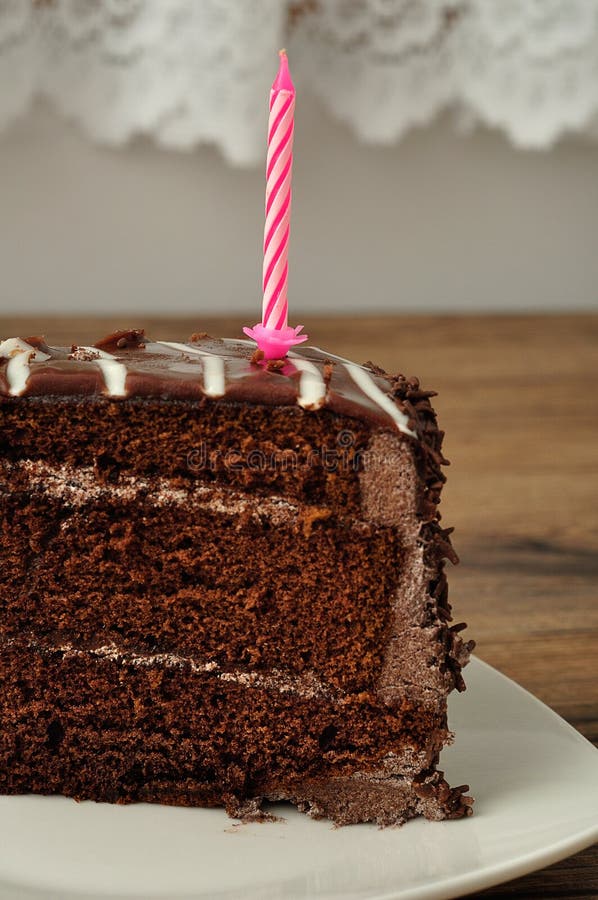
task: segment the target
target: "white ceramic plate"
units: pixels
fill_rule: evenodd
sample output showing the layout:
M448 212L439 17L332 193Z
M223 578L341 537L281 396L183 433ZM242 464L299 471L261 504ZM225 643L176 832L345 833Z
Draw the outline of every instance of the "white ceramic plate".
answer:
M476 799L474 816L464 821L435 823L416 820L399 829L379 830L370 824L336 829L327 821L314 821L283 804L273 809L286 819L285 823L237 825L220 810L181 809L142 804L126 806L74 802L63 798L0 797L0 900L64 900L102 898L192 898L264 900L310 898L321 900L414 900L450 898L508 880L549 864L598 841L598 751L559 717L522 688L475 658L467 671L468 691L451 701L451 724L458 736L454 746L443 753L443 766L452 785L469 782Z

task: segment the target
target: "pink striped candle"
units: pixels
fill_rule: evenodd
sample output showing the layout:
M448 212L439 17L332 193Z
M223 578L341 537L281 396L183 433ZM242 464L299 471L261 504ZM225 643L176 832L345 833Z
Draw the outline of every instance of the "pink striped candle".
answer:
M266 216L264 236L263 288L262 322L251 328L243 328L244 333L255 340L265 359L274 359L284 357L292 346L307 340L307 335L298 335L304 326L288 327L288 252L290 229L291 187L293 148L295 90L289 72L286 51L281 50L279 71L271 88L266 176Z

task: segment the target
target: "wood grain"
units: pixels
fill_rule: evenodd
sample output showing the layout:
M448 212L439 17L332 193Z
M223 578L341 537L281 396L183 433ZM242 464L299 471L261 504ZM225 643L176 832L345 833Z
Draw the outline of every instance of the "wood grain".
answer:
M525 686L598 744L598 315L561 316L519 316L310 318L304 322L312 342L358 361L372 359L390 371L419 376L422 383L439 391L436 406L447 435L445 450L452 462L442 507L444 524L456 525L455 544L463 563L450 573L452 598L459 619L469 621L469 635L476 638L478 655ZM157 319L23 318L0 318L0 337L45 333L50 343L90 343L117 327L145 327L147 332L163 339L181 339L198 330L231 335L240 334L241 319ZM484 893L483 897L524 897L551 898L598 897L598 849L593 848L551 868Z

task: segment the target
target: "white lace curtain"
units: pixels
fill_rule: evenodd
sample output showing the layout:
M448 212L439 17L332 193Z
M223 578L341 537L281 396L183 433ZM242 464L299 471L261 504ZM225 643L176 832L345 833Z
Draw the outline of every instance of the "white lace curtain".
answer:
M516 146L542 149L568 131L598 136L598 0L286 0L0 0L0 127L7 127L41 94L97 141L118 146L137 134L149 135L164 147L184 149L210 141L234 164L247 165L263 160L266 95L276 69L278 48L287 46L297 89L317 94L333 115L348 123L362 140L391 145L412 126L425 124L447 107L457 113L459 123L482 123L502 129Z

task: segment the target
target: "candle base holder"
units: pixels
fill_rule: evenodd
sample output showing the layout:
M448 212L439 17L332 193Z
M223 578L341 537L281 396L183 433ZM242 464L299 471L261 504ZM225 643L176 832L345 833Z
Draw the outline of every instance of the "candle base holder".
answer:
M253 328L244 327L243 332L257 343L258 347L264 354L264 360L283 359L292 347L308 340L308 335L300 335L299 333L304 326L300 325L294 328L287 325L280 329L269 328L258 322Z

